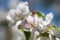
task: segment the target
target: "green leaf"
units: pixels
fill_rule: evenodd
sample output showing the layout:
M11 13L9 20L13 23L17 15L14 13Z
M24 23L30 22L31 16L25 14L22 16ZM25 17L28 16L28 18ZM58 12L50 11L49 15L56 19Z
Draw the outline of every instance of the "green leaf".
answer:
M60 28L59 28L55 26L49 26L50 29L55 30L60 30Z
M26 39L27 40L29 40L31 33L30 31L24 31L24 32Z
M45 18L45 16L41 13L43 12L40 12L36 11L36 13L38 16L39 17Z
M60 30L60 28L56 27L55 26L55 30Z
M23 29L19 29L25 34L26 40L29 40L31 33L30 31L26 31L22 28Z

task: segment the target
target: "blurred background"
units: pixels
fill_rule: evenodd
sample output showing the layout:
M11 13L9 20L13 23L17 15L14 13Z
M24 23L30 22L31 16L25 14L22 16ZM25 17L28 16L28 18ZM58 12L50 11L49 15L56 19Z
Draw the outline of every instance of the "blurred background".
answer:
M28 1L29 3L29 4L30 11L40 11L44 13L45 14L49 14L47 13L52 12L54 15L53 22L52 20L52 25L54 25L58 27L60 27L60 0L0 0L0 18L4 17L5 17L10 9L16 8L17 4L22 1ZM0 20L1 20L2 19L0 19Z

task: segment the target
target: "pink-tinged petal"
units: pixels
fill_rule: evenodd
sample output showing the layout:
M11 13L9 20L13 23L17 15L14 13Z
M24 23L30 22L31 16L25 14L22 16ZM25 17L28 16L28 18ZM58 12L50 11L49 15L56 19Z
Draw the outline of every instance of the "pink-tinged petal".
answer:
M34 22L34 20L32 16L28 16L26 19L29 24L30 22L30 24Z
M31 27L31 25L29 24L25 24L24 27L25 29L29 30Z

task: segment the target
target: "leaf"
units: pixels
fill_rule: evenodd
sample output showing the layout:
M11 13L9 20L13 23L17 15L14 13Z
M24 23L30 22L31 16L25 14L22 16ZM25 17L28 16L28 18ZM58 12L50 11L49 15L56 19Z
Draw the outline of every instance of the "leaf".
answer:
M24 31L24 32L26 39L27 40L29 40L31 33L30 31Z
M55 30L60 30L60 28L59 28L55 26L49 26L50 29Z
M38 16L39 17L45 18L45 16L40 12L36 11L36 13Z
M26 31L22 28L23 29L19 29L25 34L26 40L29 40L31 33L30 31Z
M60 28L56 27L55 26L55 30L60 30Z

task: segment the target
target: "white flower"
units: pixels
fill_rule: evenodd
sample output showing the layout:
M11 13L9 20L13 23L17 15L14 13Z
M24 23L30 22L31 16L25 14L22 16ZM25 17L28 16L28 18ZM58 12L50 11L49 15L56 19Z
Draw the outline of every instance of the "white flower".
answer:
M7 18L7 20L11 21L13 23L16 18L17 14L16 15L16 10L15 9L11 9L8 13Z
M31 30L33 28L38 26L39 25L38 21L39 23L39 19L35 14L34 16L30 15L26 17L25 20L26 22L24 27L27 29Z
M45 19L44 21L41 17L39 20L41 21L39 23L40 29L45 30L43 31L48 31L48 27L46 26L50 25L51 22L53 18L53 15L50 11L50 13L46 15Z
M27 22L32 24L32 23L36 25L34 26L38 26L39 22L39 18L35 15L33 16L28 16L28 18L26 18Z
M29 11L28 2L22 2L18 4L17 9L16 7L17 13L18 13L22 15L25 15L29 13Z
M29 16L25 18L25 22L26 22L24 26L25 31L28 31L33 27L30 25L34 23L34 20L32 16L30 14Z

